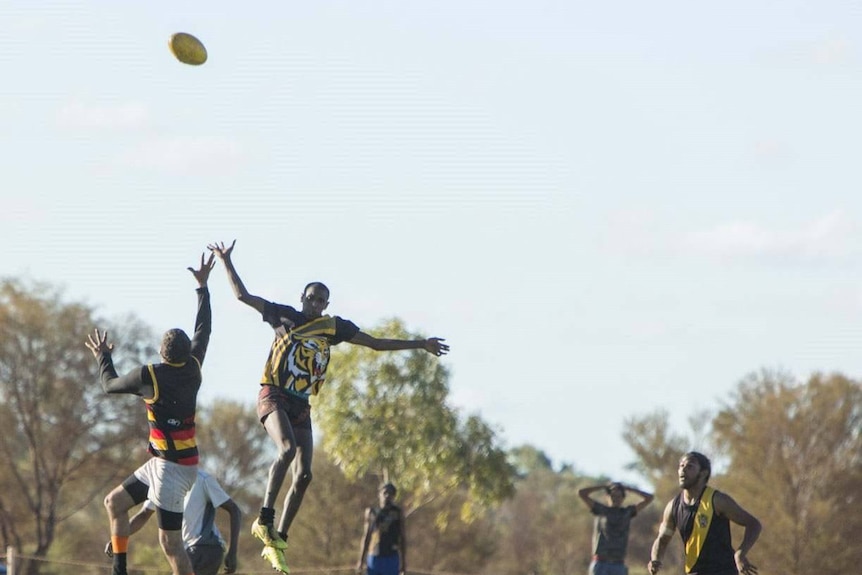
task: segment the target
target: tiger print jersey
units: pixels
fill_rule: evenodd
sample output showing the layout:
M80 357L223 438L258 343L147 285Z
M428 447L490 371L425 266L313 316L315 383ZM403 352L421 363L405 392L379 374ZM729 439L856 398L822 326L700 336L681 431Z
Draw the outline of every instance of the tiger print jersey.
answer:
M273 327L275 335L265 366L261 384L281 387L295 395L307 398L312 395L317 395L325 380L330 357L330 347L353 338L361 330L354 323L336 316L324 315L318 318L309 318L293 307L267 302L264 307L263 320Z

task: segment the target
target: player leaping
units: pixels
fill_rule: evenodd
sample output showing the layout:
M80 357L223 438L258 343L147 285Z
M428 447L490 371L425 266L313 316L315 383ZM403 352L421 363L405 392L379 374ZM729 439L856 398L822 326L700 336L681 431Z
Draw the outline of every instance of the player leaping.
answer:
M260 384L257 406L258 416L266 431L280 452L271 467L259 516L252 525L252 533L265 544L261 555L271 563L274 569L287 573L288 569L284 556L288 531L312 478L311 470L313 443L309 397L318 393L325 380L331 346L346 342L380 351L422 349L436 356L445 355L450 347L440 338L409 340L377 338L363 332L351 321L323 314L329 303L329 289L321 282L310 282L300 295L301 309L271 302L261 297L250 294L239 277L231 259L236 240L229 247L219 241L207 247L223 261L233 291L238 299L258 311L275 332ZM292 467L293 482L286 498L278 529L274 527L275 503L289 467Z

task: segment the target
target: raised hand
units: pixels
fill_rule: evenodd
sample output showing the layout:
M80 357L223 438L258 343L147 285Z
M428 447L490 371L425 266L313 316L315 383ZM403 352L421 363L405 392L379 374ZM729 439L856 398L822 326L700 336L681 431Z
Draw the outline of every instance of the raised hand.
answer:
M107 330L100 334L100 333L97 327L92 334L88 334L87 341L85 343L86 347L93 353L94 357L98 358L99 354L104 353L110 353L113 349L113 344L107 342Z
M207 287L207 283L209 275L215 264L215 257L214 253L210 253L210 255L206 262L204 261L205 254L201 254L200 269L196 270L191 267L187 268L194 276L198 282L200 287Z
M233 240L230 246L226 247L224 242L216 242L207 245L207 249L209 249L212 253L216 255L223 260L230 257L231 253L235 246L236 240Z
M433 337L425 340L424 345L424 349L428 352L438 357L446 354L449 350L449 345L444 343L445 339Z

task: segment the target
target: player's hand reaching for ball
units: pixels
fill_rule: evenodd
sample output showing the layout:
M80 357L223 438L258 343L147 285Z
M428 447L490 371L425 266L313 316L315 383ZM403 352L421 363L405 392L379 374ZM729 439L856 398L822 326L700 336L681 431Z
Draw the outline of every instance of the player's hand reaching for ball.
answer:
M229 259L232 251L234 248L236 241L235 239L228 247L224 242L216 242L207 245L207 249L208 249L222 260Z
M209 257L205 262L205 258L204 254L201 255L200 268L195 270L192 266L187 268L193 275L201 288L207 287L208 277L215 264L214 257L215 259L215 254L211 252Z
M424 349L428 352L438 357L447 354L449 350L449 345L444 343L445 339L433 337L425 340L424 345Z
M100 333L97 327L92 334L88 334L88 341L84 343L88 349L90 349L96 359L101 353L110 353L113 349L113 344L107 342L107 331Z

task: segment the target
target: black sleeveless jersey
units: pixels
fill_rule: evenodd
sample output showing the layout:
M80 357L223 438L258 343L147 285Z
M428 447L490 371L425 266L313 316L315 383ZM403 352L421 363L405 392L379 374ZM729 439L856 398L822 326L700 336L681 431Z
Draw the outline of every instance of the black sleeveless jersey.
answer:
M713 499L716 491L707 485L698 501L691 505L684 504L682 492L673 501L672 513L684 544L685 571L690 575L737 575L731 538L729 519L715 513Z

